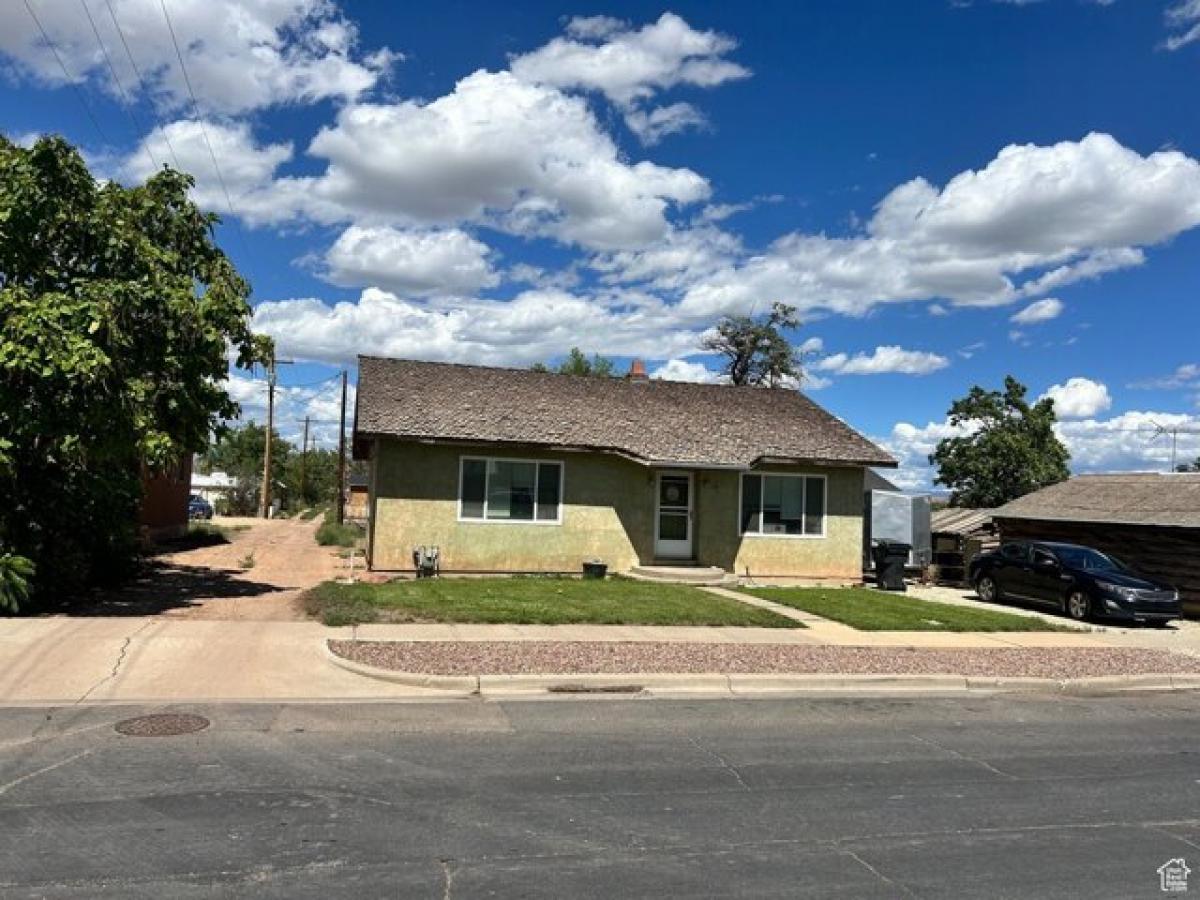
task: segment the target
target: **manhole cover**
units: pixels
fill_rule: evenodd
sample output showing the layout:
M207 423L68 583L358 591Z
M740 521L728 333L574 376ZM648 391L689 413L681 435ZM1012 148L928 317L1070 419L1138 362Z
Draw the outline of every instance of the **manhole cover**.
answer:
M127 719L119 722L114 727L117 732L123 735L138 737L151 737L174 736L198 732L208 727L210 723L208 719L202 716L190 714L154 714Z

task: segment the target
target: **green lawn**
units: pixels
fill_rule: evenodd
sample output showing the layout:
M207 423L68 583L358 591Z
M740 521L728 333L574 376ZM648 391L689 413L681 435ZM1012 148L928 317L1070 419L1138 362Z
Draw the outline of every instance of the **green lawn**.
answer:
M538 624L641 624L654 625L802 627L799 623L771 612L684 585L655 584L619 578L597 580L545 577L513 577L509 578L442 578L392 582L378 585L325 582L305 594L306 611L330 625L372 622L432 622Z
M949 631L953 632L1054 631L1069 631L1075 629L1036 618L916 599L905 595L864 588L760 588L742 590L753 595L808 612L866 631Z

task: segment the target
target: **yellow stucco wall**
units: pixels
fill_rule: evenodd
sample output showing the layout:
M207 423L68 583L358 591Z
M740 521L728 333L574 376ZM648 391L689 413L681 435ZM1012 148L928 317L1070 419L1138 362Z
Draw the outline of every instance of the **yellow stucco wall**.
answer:
M701 561L744 576L858 579L862 572L863 469L858 468L796 467L766 467L754 471L758 474L780 473L821 475L826 478L826 508L825 537L742 536L738 532L740 473L721 471L696 472L698 551Z
M383 441L377 446L374 530L372 566L378 569L411 569L411 549L418 545L437 545L441 552L441 567L446 570L530 572L578 572L584 559L601 558L615 571L626 570L652 553L653 477L648 469L617 457L594 454L482 451L451 447ZM457 521L457 500L460 456L476 455L564 462L562 524Z
M377 443L372 461L372 567L379 570L409 570L414 545L437 545L441 550L441 567L447 571L544 572L579 572L582 561L598 557L614 572L654 562L655 471L612 455L564 452L482 450L384 440ZM856 578L861 574L862 469L777 468L784 472L822 474L828 478L826 538L747 537L737 534L739 473L731 471L694 471L695 488L694 549L698 562L758 577L778 576ZM564 465L562 524L457 521L459 460L466 455L561 461Z

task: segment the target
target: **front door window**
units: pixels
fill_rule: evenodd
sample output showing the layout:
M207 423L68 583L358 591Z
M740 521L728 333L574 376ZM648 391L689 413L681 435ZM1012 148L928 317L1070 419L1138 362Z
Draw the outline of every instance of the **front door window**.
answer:
M657 517L655 551L657 556L667 558L690 558L692 554L692 480L690 474L675 474L661 473L658 478Z

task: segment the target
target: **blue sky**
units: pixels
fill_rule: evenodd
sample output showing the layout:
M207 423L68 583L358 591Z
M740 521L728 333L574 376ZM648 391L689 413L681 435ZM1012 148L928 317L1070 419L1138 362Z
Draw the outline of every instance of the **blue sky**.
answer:
M702 334L724 313L762 312L775 300L797 304L805 324L792 338L805 352L813 397L900 456L902 484L928 484L924 455L946 433L945 409L974 383L998 387L1006 373L1057 399L1076 471L1164 468L1171 442L1153 434L1155 424L1200 431L1196 291L1200 269L1200 128L1192 90L1200 71L1200 0L1029 0L1025 2L853 0L740 4L400 4L264 0L166 0L185 68L181 69L159 0L30 0L0 9L0 125L15 141L57 131L82 147L97 174L133 183L167 160L196 175L196 200L226 216L219 239L253 284L257 323L296 364L283 369L282 431L294 437L305 413L317 418L322 441L334 439L335 374L359 352L514 366L556 357L573 345L627 360L641 356L660 377L708 379L719 364L697 351ZM262 382L235 373L230 385L252 419L262 415ZM1200 456L1200 434L1180 435L1180 457Z

